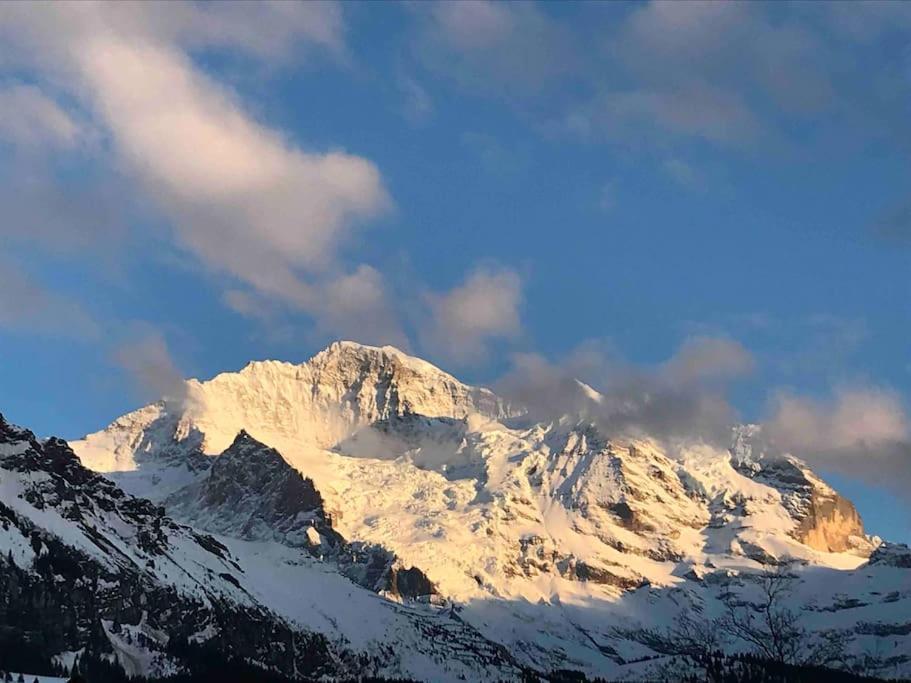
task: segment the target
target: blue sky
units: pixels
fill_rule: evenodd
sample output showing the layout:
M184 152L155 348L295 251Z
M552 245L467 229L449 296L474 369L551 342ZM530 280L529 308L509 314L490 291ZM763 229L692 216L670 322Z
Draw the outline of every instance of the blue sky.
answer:
M208 377L263 357L302 361L336 337L403 346L470 381L493 383L533 359L615 390L616 376L646 378L623 389L668 388L682 362L699 357L697 382L674 395L724 400L723 416L763 422L781 445L807 458L857 501L872 532L911 541L907 500L911 477L911 276L911 11L906 3L625 3L496 4L463 2L450 4L5 5L0 12L0 191L6 211L0 225L0 411L40 432L76 437L161 394L180 376ZM700 412L697 424L721 418Z

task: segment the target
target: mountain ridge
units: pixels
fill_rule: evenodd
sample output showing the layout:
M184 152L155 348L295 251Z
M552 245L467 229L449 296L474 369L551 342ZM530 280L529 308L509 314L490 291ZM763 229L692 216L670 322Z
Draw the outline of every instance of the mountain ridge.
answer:
M197 643L264 671L273 671L291 678L348 678L366 674L463 680L467 675L512 676L517 670L505 652L444 610L416 605L406 608L364 589L322 563L277 544L252 544L207 534L170 519L162 507L122 492L115 484L83 467L64 441L54 438L38 441L30 431L13 426L0 416L0 617L0 652L23 648L37 659L62 661L84 651L116 664L128 675L164 676L193 671L186 648ZM314 587L302 591L286 581L274 596L272 583L283 574ZM447 634L454 644L441 650L432 635Z
M521 411L491 392L464 384L430 364L396 350L337 342L304 364L252 363L239 373L224 373L206 382L189 382L185 406L147 406L73 446L81 457L133 493L149 497L184 515L178 492L196 490L240 430L280 453L288 465L312 480L337 531L350 542L385 547L406 566L419 567L444 602L485 637L514 653L523 666L578 669L593 675L631 675L630 661L656 654L609 624L633 620L644 629L673 620L683 604L706 614L718 612L751 574L784 562L806 568L796 600L807 605L838 602L809 578L814 571L825 571L833 588L860 595L857 608L838 612L856 657L878 642L865 624L880 623L871 631L895 629L892 602L887 610L859 579L870 570L887 586L903 579L895 565L866 562L881 541L866 535L855 509L796 458L766 453L755 427L734 432L730 450L698 442L668 452L658 440L617 437L573 414L540 422L512 419ZM906 605L911 592L900 590L897 604ZM594 402L597 393L579 389ZM907 666L910 654L893 666Z

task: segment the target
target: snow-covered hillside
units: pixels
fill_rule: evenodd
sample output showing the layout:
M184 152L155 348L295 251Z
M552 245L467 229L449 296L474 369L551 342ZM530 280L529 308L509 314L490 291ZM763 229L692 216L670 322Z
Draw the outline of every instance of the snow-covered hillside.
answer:
M796 458L761 453L755 427L738 429L728 450L701 443L677 444L672 454L658 441L605 433L578 412L535 424L488 390L468 386L433 366L390 347L376 348L339 341L301 366L267 360L204 382L188 381L182 402L147 406L72 445L86 467L105 473L127 491L163 503L174 517L241 540L225 542L233 551L254 544L263 558L287 556L316 541L299 535L311 509L299 509L300 519L277 513L276 487L244 490L236 505L199 506L210 495L219 460L241 431L272 448L318 490L326 518L346 542L380 546L397 557L398 566L419 568L459 619L504 648L522 665L542 669L562 668L609 676L648 675L644 660L658 653L635 634L670 624L679 613L713 615L750 588L756 572L783 561L794 562L799 579L792 599L812 628L839 631L847 640L847 659L882 653L882 674L911 675L911 571L901 566L908 551L866 536L855 509ZM299 586L305 581L290 564L284 579ZM273 579L271 591L291 590ZM588 388L587 400L598 401L597 393Z
M64 441L53 439L41 442L30 433L0 419L0 602L4 607L0 644L33 643L38 656L63 658L87 648L116 662L129 674L164 675L187 668L179 644L204 644L227 656L291 676L351 676L364 673L464 681L464 676L510 676L515 670L503 652L444 608L422 603L403 604L361 587L339 572L337 563L320 561L311 553L286 545L211 536L171 520L158 505L127 495L108 480L84 468ZM359 566L353 559L346 566L350 573Z

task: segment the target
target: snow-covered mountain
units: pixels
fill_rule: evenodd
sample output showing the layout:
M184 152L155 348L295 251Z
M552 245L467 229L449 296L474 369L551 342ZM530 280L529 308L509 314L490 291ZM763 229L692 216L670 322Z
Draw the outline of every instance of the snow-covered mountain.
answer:
M322 561L289 545L212 536L171 520L160 506L124 493L112 482L84 468L65 442L55 439L40 441L30 432L9 424L0 416L0 599L3 608L0 647L27 650L32 659L51 656L70 664L77 653L90 652L110 659L130 674L161 676L191 669L192 646L290 677L351 677L367 674L463 680L467 676L511 676L517 671L506 654L444 608L418 602L405 605L361 587L338 571L338 563ZM312 540L331 542L341 555L346 543L320 518L319 493L282 462L267 462L286 484L266 495L277 504L270 509L281 518L286 505L307 511L293 515L322 529ZM387 552L376 561L375 549L347 559L346 570L357 579L371 571L396 583L394 556ZM256 456L250 452L270 450L242 435L233 446L237 455ZM239 484L221 500L216 486L200 506L236 502Z
M798 576L791 599L814 634L838 632L845 641L845 661L865 661L883 675L911 675L911 552L866 536L856 509L796 458L763 453L755 427L737 429L729 450L697 442L668 451L659 441L605 433L578 412L535 423L487 389L470 387L432 365L395 349L337 342L303 365L263 361L205 382L189 380L181 400L148 405L71 445L85 466L106 475L127 493L153 500L171 516L217 538L246 571L238 581L259 606L347 651L366 653L378 669L438 680L454 674L454 660L469 679L512 677L520 666L538 670L571 669L613 678L648 676L662 653L643 633L669 626L681 614L715 615L751 591L758 571L787 560ZM358 597L357 617L347 621L319 600L328 581ZM415 635L430 620L460 635L438 645L437 662ZM393 642L399 662L383 660L380 643ZM271 563L276 566L266 582L256 572ZM598 394L582 384L585 400L598 401ZM396 624L382 638L380 625L394 618Z

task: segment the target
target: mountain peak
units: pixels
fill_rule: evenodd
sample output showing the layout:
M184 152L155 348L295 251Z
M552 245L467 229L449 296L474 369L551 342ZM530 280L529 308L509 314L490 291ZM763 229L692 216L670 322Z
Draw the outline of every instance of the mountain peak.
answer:
M238 432L233 443L231 447L242 444L249 441L255 441L246 430L242 428Z
M408 415L462 419L475 414L487 419L499 419L510 414L507 404L487 389L467 385L428 362L412 356L392 346L374 347L350 341L336 341L302 364L271 360L251 362L239 372L224 372L207 381L189 380L186 385L187 394L180 410L174 413L154 403L119 419L108 428L73 444L79 455L99 471L132 471L177 452L191 451L216 455L245 435L267 444L295 443L331 448L358 430L378 422ZM165 496L177 489L154 491L153 496Z
M456 378L429 362L418 357L409 354L394 346L386 345L380 347L367 345L348 340L337 340L311 358L308 364L317 364L335 358L374 362L381 365L395 365L420 375L435 376L442 376L454 382L459 382Z
M339 362L370 363L380 366L394 366L407 369L416 374L445 377L454 382L459 382L455 377L429 362L391 345L373 346L347 340L336 340L304 362L297 364L285 361L270 359L249 361L238 373L222 373L226 375L254 375L258 373L272 371L293 371L300 368Z

